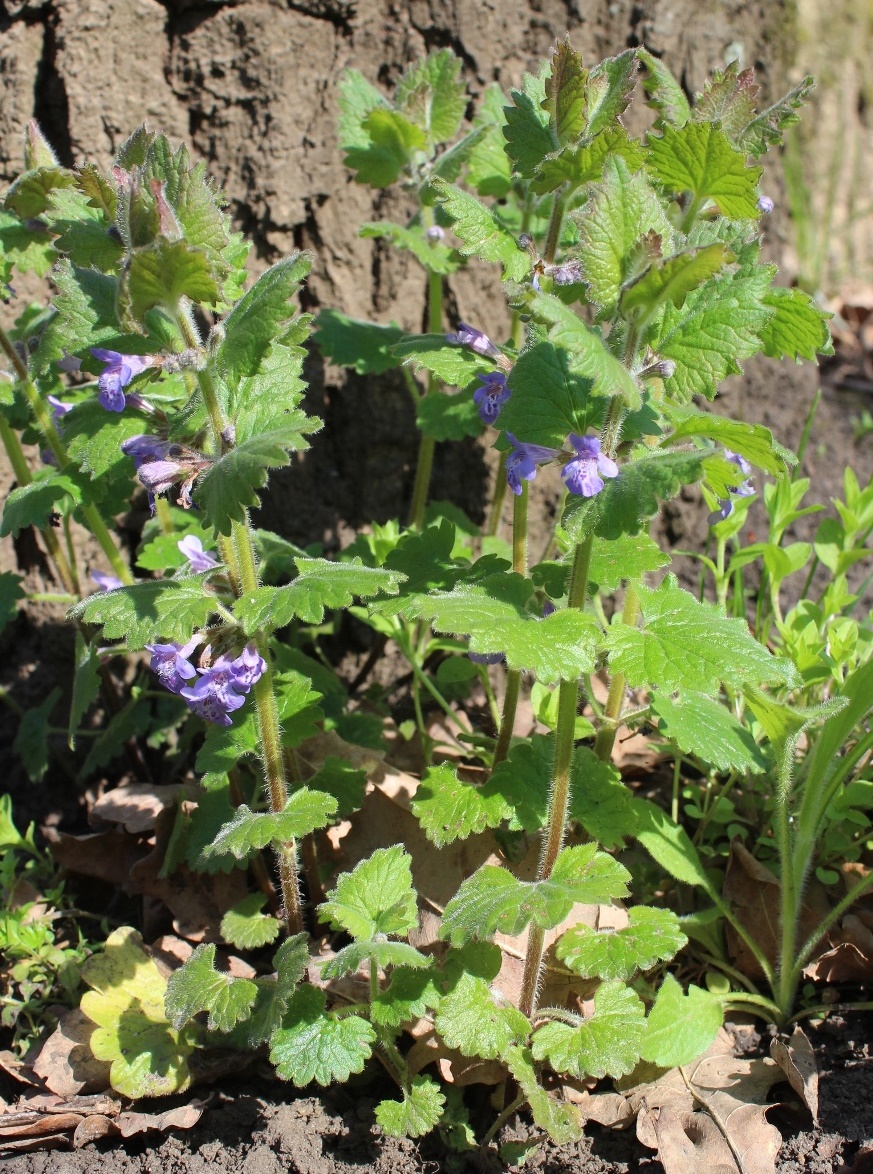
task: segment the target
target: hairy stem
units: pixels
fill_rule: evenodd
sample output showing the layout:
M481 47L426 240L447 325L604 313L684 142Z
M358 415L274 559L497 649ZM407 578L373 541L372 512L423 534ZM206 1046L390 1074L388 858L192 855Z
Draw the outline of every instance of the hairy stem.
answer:
M620 720L625 691L625 675L616 672L611 679L606 705L604 709L603 723L598 731L595 743L595 753L603 761L610 761ZM629 626L635 626L639 613L639 598L634 588L629 583L626 590L622 621Z
M555 737L555 752L546 833L536 880L548 879L555 865L566 831L579 687L578 679L561 681L559 688L558 715ZM540 978L545 931L533 923L529 932L520 1000L520 1008L525 1015L532 1016L535 1010ZM589 568L594 536L590 536L576 546L567 606L583 610L585 603Z
M415 529L422 528L430 485L435 447L434 436L422 435L420 443L410 514L410 526ZM428 272L428 328L430 333L442 333L443 288L441 274ZM439 387L439 381L433 373L428 374L426 396L431 394Z
M510 747L514 727L521 680L521 671L513 669L508 670L502 718L493 761L494 768L506 758ZM527 574L527 533L529 486L528 481L522 481L522 493L514 497L513 520L513 571L523 575Z

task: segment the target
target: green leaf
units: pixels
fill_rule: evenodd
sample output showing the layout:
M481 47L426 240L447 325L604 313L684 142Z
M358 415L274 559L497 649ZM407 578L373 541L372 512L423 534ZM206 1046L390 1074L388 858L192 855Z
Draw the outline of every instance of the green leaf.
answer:
M405 332L397 326L374 323L353 319L333 309L321 309L317 317L315 340L325 358L338 365L352 367L360 374L379 374L398 365L400 360L393 352L393 346L405 337Z
M756 114L756 104L759 88L754 79L754 71L750 69L741 71L738 61L731 61L724 70L716 69L704 83L704 90L695 99L695 120L717 123L734 146L740 146L739 139L743 131Z
M23 224L16 217L0 212L0 257L19 272L23 273L34 272L41 278L47 274L57 258L52 236L50 232L34 223Z
M637 56L646 71L644 86L648 99L647 104L658 112L659 117L655 125L658 130L666 126L683 127L691 118L691 108L682 87L670 71L659 59L643 48L638 48Z
M417 1138L430 1132L440 1120L445 1102L445 1097L434 1080L428 1076L419 1074L412 1079L408 1088L403 1088L403 1101L384 1100L377 1105L375 1112L376 1121L387 1136Z
M666 812L648 800L636 799L637 828L634 834L643 847L666 872L683 883L704 888L709 894L713 892L712 883L693 844L684 829L672 821Z
M623 581L640 579L644 574L657 570L669 564L670 558L646 532L635 534L621 534L609 541L599 538L594 540L589 568L589 582L596 584L602 590L615 591Z
M17 601L25 597L25 593L22 587L23 579L12 572L7 571L0 573L0 632L17 617Z
M432 166L431 177L437 177L453 183L457 181L465 164L475 149L478 143L488 135L488 128L480 126L468 131L448 149L442 151L434 160ZM425 182L420 189L422 205L432 206L435 201L435 193L430 185Z
M0 530L0 538L9 535L16 538L21 530L33 526L40 529L48 528L59 505L67 506L81 501L81 490L72 478L62 473L52 472L26 485L17 487L6 498Z
M172 241L159 236L154 242L132 252L121 275L119 291L119 307L120 317L127 327L135 330L144 325L145 315L153 307L162 307L172 312L182 297L188 297L192 302L213 306L219 302L219 287L211 272L207 255L203 252L192 248L183 240Z
M232 907L222 917L220 931L223 940L238 949L256 949L275 941L280 932L280 922L274 917L261 911L267 897L262 893L252 893Z
M376 1032L368 1021L355 1013L339 1017L325 1011L326 1000L324 992L312 986L301 986L289 1001L283 1020L283 1027L274 1033L271 1039L270 1059L281 1079L290 1080L300 1089L315 1080L324 1087L336 1082L343 1082L353 1073L362 1072L376 1039Z
M344 161L347 167L356 172L355 181L378 188L388 187L397 180L401 173L411 162L417 152L423 152L427 144L426 134L398 111L376 106L363 120L361 125L367 136L367 144L348 147Z
M169 534L158 533L153 539L139 549L136 565L144 570L159 571L177 570L188 562L185 555L179 548L178 542L191 534L200 540L204 550L209 552L218 559L219 555L214 545L214 534L211 528L205 528L187 517L181 528Z
M759 424L752 424L715 415L710 412L699 412L693 409L671 408L667 411L676 424L674 432L662 442L661 447L672 446L678 441L694 437L706 437L741 455L763 471L773 474L780 475L786 472L785 451L776 442L770 430Z
M508 813L507 803L500 793L459 780L455 770L447 762L427 769L410 804L410 809L430 841L439 847L499 825Z
M579 746L574 752L571 777L570 815L604 848L622 847L625 839L636 834L638 824L635 800L616 769L611 763L601 761L589 747Z
M81 997L81 1011L98 1026L91 1035L89 1045L93 1058L111 1063L110 1082L113 1089L131 1099L177 1093L188 1087L191 1078L186 1062L196 1046L190 1030L181 1033L173 1028L165 1014L164 1003L167 982L146 950L137 931L129 927L122 927L109 934L103 951L90 956L81 968L81 978L92 989Z
M678 308L682 306L688 293L702 284L729 262L735 259L735 255L720 242L654 262L639 279L628 286L621 295L620 304L621 311L625 316L646 318L663 302L669 301Z
M584 435L602 411L602 400L592 404L590 398L591 381L570 373L568 354L549 342L541 342L522 352L509 375L508 382L512 395L501 409L500 427L529 443L560 449L570 433Z
M545 99L545 79L549 67L545 65L539 76L524 74L523 91L512 91L510 95L512 105L504 108L505 124L503 131L506 142L506 153L513 163L513 171L524 178L532 178L536 173L542 160L557 148L558 144L549 126L549 118L543 107Z
M231 412L235 415L236 439L237 446L252 439L258 439L265 434L290 430L300 434L310 433L321 428L321 421L306 414L299 406L307 388L302 376L306 352L302 346L287 342L292 337L305 337L308 332L310 317L303 314L293 320L284 342L274 342L270 351L262 360L257 375L243 378L235 392L230 395ZM296 448L309 447L295 435L293 442Z
M545 99L541 105L549 115L549 125L560 146L578 139L586 127L586 111L588 92L588 71L583 67L581 55L571 45L568 37L557 44L552 53L550 72L545 82Z
M636 275L639 265L638 242L650 232L657 234L667 246L672 236L672 229L644 171L632 174L627 163L620 156L612 155L605 161L602 184L592 185L588 201L577 217L582 248L580 260L590 300L598 309L598 318L611 318L616 312L624 283Z
M506 121L504 110L506 99L501 87L497 83L493 83L484 91L479 108L473 121L473 126L485 132L472 148L467 163L467 183L483 196L505 197L511 183L511 164L505 148L506 142L503 132Z
M448 343L445 336L440 334L407 335L392 347L392 352L399 361L412 363L416 370L425 369L433 373L448 386L466 387L473 382L477 373L489 371L493 368L493 360L482 356L467 348Z
M649 168L667 190L674 193L691 192L695 202L715 201L721 214L731 219L758 218L757 189L762 169L747 167L745 153L734 148L720 128L708 122L688 124L678 129L665 126L660 137L652 137L648 141Z
M68 744L71 750L75 749L76 735L82 718L98 695L101 682L96 641L86 644L80 629L76 629L75 642L75 663L68 729Z
M195 630L205 627L215 610L215 598L204 592L202 575L180 580L144 581L132 586L96 594L76 605L70 612L70 618L80 618L86 623L103 625L103 636L110 641L124 641L129 651L136 651L160 638L186 644Z
M759 774L767 769L767 761L751 734L730 712L725 705L701 693L685 692L677 701L658 694L652 701L653 712L661 719L661 732L673 741L685 754L694 754L701 760L724 772L732 770L741 773Z
M764 353L769 357L778 359L789 357L799 363L803 359L815 361L817 354L828 355L834 353L827 321L833 315L818 308L811 296L800 289L775 288L770 290L762 300L764 305L773 309L774 313L761 330L760 337Z
M169 976L164 1003L167 1016L177 1030L201 1011L208 1011L208 1028L212 1031L230 1032L239 1021L248 1017L257 995L257 985L251 980L233 977L215 970L215 944L204 944L197 947L184 964Z
M51 194L58 189L73 188L75 181L73 173L55 164L29 169L19 176L7 190L2 207L24 221L40 217L50 208Z
M418 596L410 606L416 615L429 620L437 631L469 637L471 650L480 653L504 652L508 667L534 672L540 681L547 683L563 679L573 679L593 668L598 629L595 621L579 609L562 609L542 619L526 610L534 590L532 582L514 574L503 573L486 577L480 584L460 584L449 592L433 592L426 596Z
M335 929L343 929L357 939L371 939L377 934L404 935L417 926L416 894L412 881L410 858L400 844L389 848L378 849L349 872L341 874L336 885L319 909L320 920L327 922Z
M465 83L460 79L461 59L447 47L432 53L409 67L398 83L395 93L395 102L399 110L426 134L429 145L450 141L457 134L466 109L468 98Z
M724 1021L721 1000L709 991L690 985L686 994L673 976L668 974L664 978L648 1017L647 1028L640 1051L643 1059L662 1068L673 1068L688 1065L704 1053L716 1037Z
M129 407L123 412L108 412L96 398L79 402L63 419L63 440L72 459L94 479L120 476L132 481L134 473L134 464L121 450L121 445L132 437L143 433L149 427L142 415Z
M468 436L475 437L481 434L484 426L477 407L471 396L460 393L454 394L433 391L419 401L416 411L416 422L424 436L433 437L436 441L461 440Z
M512 1046L506 1056L507 1067L527 1099L535 1123L558 1145L565 1145L578 1139L582 1135L584 1119L576 1106L555 1099L539 1084L533 1062L533 1058L529 1049Z
M524 1043L530 1031L530 1024L525 1016L510 1004L498 1005L486 980L464 973L440 1002L434 1024L436 1031L448 1047L460 1051L464 1056L491 1059L503 1058L511 1045Z
M344 150L354 147L366 148L369 143L369 136L364 126L367 116L378 107L387 108L388 102L378 89L371 85L358 70L346 69L343 73L338 86L338 101L340 113L338 123L339 143Z
M614 57L607 58L592 69L588 76L586 91L587 107L586 136L591 137L613 127L631 101L638 66L636 50L630 49Z
M222 322L223 334L216 356L217 367L232 381L256 374L272 343L280 337L282 330L292 319L296 308L290 304L311 268L312 257L305 253L293 253L263 272Z
M300 573L291 584L280 588L262 587L241 597L234 606L235 615L248 633L264 629L277 630L296 617L309 624L322 623L326 608L347 608L356 597L370 597L380 593L395 594L404 576L395 571L364 566L359 560L338 563L323 559L297 558L295 562Z
M35 783L41 782L48 767L49 737L49 719L61 695L61 689L55 686L39 706L25 710L19 719L13 748L22 760L30 780Z
M553 295L536 293L531 300L531 309L535 318L549 326L549 337L554 345L565 350L569 357L569 372L591 379L591 395L622 396L631 410L639 407L641 402L639 389L631 373L610 351L599 330L583 323L570 308Z
M324 827L336 810L336 802L331 796L310 791L304 787L290 797L284 809L278 813L254 813L244 803L238 806L231 821L222 827L213 841L203 851L203 858L231 855L238 860L246 859L254 850L263 848L272 843L285 844L308 834L317 828Z
M428 969L432 964L432 960L419 952L412 946L404 942L381 940L365 940L352 943L339 950L334 957L323 962L321 968L322 976L326 979L337 979L356 972L365 964L375 963L376 967L382 971L395 967L402 967L408 969Z
M678 586L675 576L668 575L657 589L637 587L644 626L640 628L614 621L606 636L611 671L623 673L630 687L654 687L669 693L683 689L712 693L723 682L736 688L749 684L793 684L798 680L796 671L789 661L775 657L751 635L745 619L729 618L722 609L708 603L701 603L691 594Z
M530 835L539 831L546 821L549 789L554 758L554 741L552 737L536 734L528 741L520 741L511 747L507 759L495 766L489 780L479 790L492 818L500 809L502 819L506 819L510 831L523 831Z
M601 1078L606 1075L619 1077L633 1070L639 1058L641 1045L646 1033L645 1007L639 997L622 982L602 982L594 996L594 1012L576 1027L557 1021L546 1023L535 1032L532 1041L532 1055L537 1062L547 1060L556 1072L569 1074L579 1079L587 1077Z
M461 263L456 250L450 246L429 239L425 230L420 224L413 227L406 227L385 221L361 224L358 235L365 239L386 239L397 248L412 253L423 267L431 272L446 275L454 272L459 268Z
M657 352L663 358L673 359L678 367L669 382L671 396L680 401L699 395L712 399L724 377L742 372L737 362L756 354L761 348L760 337L774 310L763 301L768 293L771 269L760 266L756 271L717 278L691 293L680 310L667 305L657 345Z
M301 412L291 412L284 427L244 440L231 449L211 465L199 481L196 490L196 500L203 508L207 518L221 534L230 535L233 521L243 522L248 507L256 508L261 504L258 491L267 484L268 470L287 466L290 462L289 453L309 447L303 435L312 431L319 425Z
M808 99L815 84L814 78L808 74L799 85L751 121L739 136L738 146L756 156L764 154L772 146L781 144L784 130L799 122L799 116L796 112Z
M547 880L527 882L518 880L504 868L485 864L471 877L465 880L445 908L440 936L455 945L462 945L473 937L488 938L497 932L515 936L532 921L543 928L550 928L560 923L570 912L575 903L600 904L625 895L629 875L623 866L601 851L593 843L564 848L559 854L551 876Z
M106 346L124 353L139 353L148 347L141 335L129 336L119 327L116 312L116 299L118 284L115 278L95 271L75 268L65 259L56 264L51 277L60 293L52 300L57 312L43 332L33 359L33 368L36 373L46 371L67 352L74 354L89 346Z
M561 524L572 541L579 542L592 532L598 537L610 542L623 535L638 535L645 523L659 511L661 502L677 495L683 486L698 481L705 471L705 455L700 453L651 454L645 449L645 455L621 466L618 477L606 481L603 490L591 499L570 495L567 499Z
M388 986L381 989L370 1005L371 1020L378 1025L388 1027L398 1027L423 1017L428 1011L438 1005L442 996L435 982L434 973L431 969L411 969L400 966L394 969Z
M93 268L105 272L115 272L124 254L123 244L108 231L113 222L108 219L102 209L94 208L81 192L68 189L57 189L51 193L51 207L49 218L57 235L54 245L58 252L67 255L73 264L82 268Z
M668 961L687 944L687 938L681 930L678 917L670 910L637 905L629 910L627 927L596 930L580 923L561 936L556 946L556 956L575 973L585 978L629 981L637 971L647 971L659 961Z
M285 939L274 956L273 963L276 970L275 976L257 978L258 994L250 1018L246 1025L246 1045L255 1047L270 1040L275 1032L281 1025L282 1017L298 983L306 973L309 962L308 937L304 932Z
M605 163L609 157L620 156L627 164L631 172L639 171L645 164L645 151L637 140L630 138L623 127L613 125L580 146L569 146L543 159L530 188L538 195L551 191L566 182L575 190L588 183L595 183L602 179Z
M316 774L306 781L306 785L310 790L323 792L334 797L337 802L336 818L346 818L361 807L364 800L367 781L367 771L354 766L347 760L333 756L328 756Z
M523 281L530 271L531 259L527 251L520 248L514 235L506 228L497 215L469 193L453 187L442 180L435 180L434 185L438 194L438 200L452 221L453 230L462 242L460 251L464 256L475 255L486 261L502 263L504 280Z

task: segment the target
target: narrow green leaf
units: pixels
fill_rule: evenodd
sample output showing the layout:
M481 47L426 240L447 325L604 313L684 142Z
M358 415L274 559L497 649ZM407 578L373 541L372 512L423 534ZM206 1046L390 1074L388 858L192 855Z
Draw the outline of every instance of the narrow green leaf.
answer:
M75 642L75 663L68 729L68 744L71 750L75 749L76 736L81 720L98 694L100 686L99 661L95 642L86 643L81 631L77 628Z
M665 871L682 883L701 887L710 894L713 890L712 883L694 846L684 829L672 821L666 812L648 800L636 799L635 804L638 820L635 835L644 848Z
M216 356L217 367L232 381L256 374L264 357L274 340L280 336L283 326L289 323L296 310L290 303L311 268L312 257L305 253L293 253L263 272L222 322L223 334Z
M654 262L637 281L628 286L621 295L620 306L623 315L631 317L647 317L662 303L669 300L677 308L682 306L688 293L702 284L726 264L735 259L735 255L720 242L705 247Z
M655 125L659 129L666 126L683 127L691 118L691 108L687 98L680 84L670 71L659 59L643 48L639 48L636 53L646 72L644 86L648 99L648 104L658 112L659 118Z
M613 57L607 58L592 69L589 74L586 87L587 115L585 133L587 137L592 137L614 126L631 101L638 65L637 53L633 48Z
M572 48L568 37L557 44L552 53L550 71L545 83L545 99L542 105L549 115L550 126L559 144L563 145L579 138L586 126L586 110L588 95L588 72L582 64L581 54Z

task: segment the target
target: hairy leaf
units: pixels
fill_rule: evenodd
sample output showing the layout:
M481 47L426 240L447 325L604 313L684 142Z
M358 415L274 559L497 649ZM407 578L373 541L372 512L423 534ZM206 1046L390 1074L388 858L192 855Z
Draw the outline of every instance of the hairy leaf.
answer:
M812 75L807 75L797 87L760 114L747 125L739 136L738 146L756 156L762 155L772 146L781 144L784 130L800 121L796 111L808 100L815 83Z
M409 807L430 841L439 847L499 825L508 813L507 803L500 793L459 780L455 769L446 763L426 769Z
M210 269L208 258L204 252L192 248L183 240L171 241L164 237L159 237L151 243L132 252L120 276L119 295L119 311L121 319L129 329L137 330L144 326L145 315L151 308L160 307L173 311L182 297L188 298L194 302L214 307L220 300L219 287Z
M498 1005L486 981L470 974L464 974L440 1002L434 1024L437 1032L449 1048L456 1049L466 1056L487 1059L503 1058L511 1044L524 1044L530 1031L530 1023L522 1013L509 1004Z
M412 969L400 966L394 969L387 987L382 988L370 1005L371 1021L378 1025L389 1027L398 1027L422 1017L431 1009L438 1005L442 996L436 984L433 969Z
M296 309L289 304L311 269L312 259L309 254L293 253L263 272L222 322L223 336L217 350L216 363L230 381L235 381L242 377L255 375L272 343L279 338L283 326L290 322Z
M392 352L399 361L409 362L418 370L423 368L433 373L448 386L466 387L472 383L477 373L485 373L493 369L493 360L464 347L448 343L445 336L440 334L406 336L392 347Z
M624 316L646 318L662 303L669 300L676 308L681 307L688 293L702 284L729 262L735 259L735 255L720 242L654 262L641 277L626 288L620 299L620 307Z
M641 144L630 137L622 126L612 126L602 131L594 137L577 146L568 146L544 158L531 185L531 189L538 194L551 192L565 182L574 190L588 183L596 183L602 179L605 163L610 156L622 157L632 172L639 171L645 164L645 153Z
M775 288L769 291L763 299L763 303L775 311L761 331L760 336L764 353L769 357L779 359L787 356L799 363L804 358L815 362L817 354L828 355L834 353L827 322L831 315L817 307L810 295L799 289Z
M659 117L655 125L658 130L666 126L682 127L691 119L691 108L687 98L680 84L670 71L659 59L643 48L638 48L637 56L646 71L644 86L648 99L648 104L658 112Z
M369 143L369 135L364 126L367 116L378 107L387 108L388 104L387 99L373 86L364 77L358 70L348 69L343 72L338 88L338 101L340 113L338 123L339 141L342 148L348 150L353 147L366 148Z
M609 541L602 538L595 538L589 568L589 581L608 591L615 591L623 581L639 579L646 573L654 571L670 563L670 558L646 532L635 534L621 534Z
M732 770L741 773L761 774L767 767L767 761L751 734L731 713L726 706L703 694L692 692L683 692L681 699L673 700L659 694L652 701L653 712L661 719L661 732L671 739L685 754L692 754L723 772Z
M521 281L529 274L532 259L527 251L520 248L515 237L503 224L495 213L470 194L452 186L438 179L434 184L438 194L437 198L453 222L453 230L462 242L460 251L464 256L474 255L490 262L500 262L503 267L503 276L505 280Z
M512 91L510 95L512 104L504 108L505 120L503 131L506 142L506 154L512 160L514 173L526 178L532 178L536 173L542 160L559 146L549 124L549 118L543 107L545 96L545 72L541 71L538 77L528 74L524 76L522 91Z
M356 972L365 964L374 963L379 970L397 967L409 969L428 969L432 964L432 960L407 943L387 940L364 940L354 942L338 951L333 958L326 960L320 968L324 979L337 979Z
M595 930L583 924L577 925L561 936L556 947L557 957L576 973L585 978L629 981L637 971L647 971L659 961L668 961L688 942L681 930L678 917L670 910L635 905L629 912L629 923L625 928Z
M343 929L357 939L371 939L377 934L404 935L417 926L416 894L412 881L410 858L400 844L389 848L377 849L371 856L362 861L349 873L342 874L327 899L319 908L321 920L328 922L334 929Z
M215 598L203 590L203 575L179 580L148 580L134 585L96 594L76 605L70 612L71 617L80 618L90 624L102 624L105 639L124 641L129 651L139 650L162 637L168 641L187 642L195 630L205 627L215 608Z
M636 50L630 49L614 57L607 58L592 69L588 76L586 91L587 105L587 115L585 133L587 137L592 137L614 126L631 101L638 66Z
M687 1065L703 1054L712 1043L722 1025L723 1015L721 1000L709 991L690 985L686 994L673 976L668 974L664 978L648 1018L646 1033L640 1050L642 1058L665 1069Z
M317 828L325 826L336 810L336 801L332 796L310 791L304 787L290 797L284 809L278 813L253 813L244 803L237 807L232 820L221 828L213 842L204 849L203 856L207 859L216 856L231 855L238 860L247 858L251 852L274 842L284 844L308 834Z
M514 1046L509 1049L506 1059L507 1067L525 1096L535 1123L558 1145L565 1145L576 1140L582 1135L584 1119L576 1106L556 1099L547 1092L538 1081L531 1050Z
M248 1017L257 995L257 985L249 979L235 978L215 970L215 944L204 944L199 946L181 967L173 972L168 979L164 1004L167 1015L177 1030L201 1011L208 1011L208 1030L228 1032L240 1021Z
M430 1132L440 1120L445 1102L445 1097L436 1082L429 1076L417 1074L403 1091L403 1101L383 1100L377 1106L375 1112L376 1121L387 1136L417 1138Z
M709 122L689 123L678 129L665 126L660 136L648 140L649 168L668 191L676 193L690 191L696 202L715 201L722 215L733 219L758 217L757 188L762 169L747 167L745 153L733 147L722 130Z
M378 188L388 187L397 180L401 173L411 162L416 152L425 150L427 143L426 134L398 111L381 106L375 106L362 121L361 126L367 136L366 143L348 147L344 162L348 168L356 172L355 181Z
M590 399L591 381L570 373L568 353L549 342L542 342L524 351L515 363L507 381L512 394L501 410L500 427L529 443L560 449L571 432L583 435L602 412L603 402Z
M779 475L786 472L785 451L776 442L770 430L759 424L752 424L692 409L670 408L669 415L676 423L675 431L662 442L662 448L691 437L706 437L741 455L763 471Z
M587 1077L622 1076L633 1070L639 1058L641 1045L646 1033L645 1007L639 997L621 982L606 981L600 984L594 996L594 1013L575 1027L559 1021L548 1022L536 1031L532 1040L532 1053L535 1060L547 1060L557 1072L570 1074L578 1079Z
M437 144L449 141L458 133L468 100L465 83L460 79L461 59L450 49L441 49L410 65L398 83L395 93L396 106L425 133L430 144Z
M545 99L542 105L549 115L550 127L559 144L563 145L579 138L586 126L586 111L588 92L588 72L582 64L581 54L572 48L568 37L557 44L552 54L550 71L545 83Z
M57 513L59 504L67 507L82 500L81 489L71 477L61 473L51 472L28 484L16 488L7 496L3 509L2 523L0 527L0 537L11 536L16 538L21 530L31 526L41 529L47 528L51 524L52 515Z
M343 1082L353 1073L362 1072L377 1036L369 1022L356 1014L339 1017L325 1011L326 1000L324 992L312 986L302 986L293 995L286 1008L282 1028L273 1033L271 1040L270 1059L281 1079L291 1081L300 1089L315 1080L324 1087L336 1082Z
M306 973L309 962L308 937L304 932L285 939L274 956L273 963L276 971L275 976L257 978L258 993L250 1018L246 1025L247 1042L251 1046L257 1046L270 1040L276 1030L281 1024L286 1007L300 981Z
M261 912L267 897L262 893L252 893L228 910L222 918L220 928L221 935L224 941L239 949L256 949L275 941L280 932L280 923L275 917Z

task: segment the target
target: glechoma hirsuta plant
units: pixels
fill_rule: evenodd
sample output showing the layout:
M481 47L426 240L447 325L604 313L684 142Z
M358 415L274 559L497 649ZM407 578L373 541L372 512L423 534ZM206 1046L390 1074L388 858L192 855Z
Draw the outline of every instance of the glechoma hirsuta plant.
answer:
M320 424L302 410L304 345L313 322L292 301L313 259L295 253L248 282L245 243L233 230L202 164L143 127L121 147L109 176L91 164L66 170L32 126L24 173L5 196L3 281L19 266L50 274L58 292L49 311L27 309L1 341L10 366L0 387L0 428L19 483L4 507L2 534L38 527L78 625L71 741L113 656L147 650L151 660L82 769L110 760L133 734L158 740L170 776L189 770L195 736L202 796L193 815L180 811L165 865L211 871L250 866L263 889L226 914L221 935L239 949L274 943L280 922L263 908L271 886L260 851L276 852L286 934L269 975L235 979L216 968L214 944L201 945L166 982L129 928L116 931L84 968L94 1055L112 1061L112 1086L132 1097L184 1088L195 1049L266 1045L280 1077L301 1085L345 1080L375 1054L401 1090L376 1110L384 1131L418 1136L449 1120L439 1082L408 1061L403 1028L426 1018L439 1048L504 1064L510 1096L485 1141L522 1105L558 1141L579 1135L579 1112L544 1090L543 1069L571 1079L628 1075L641 1059L666 1068L690 1063L713 1042L727 1006L753 1007L782 1026L791 1018L803 965L872 875L838 902L806 943L797 937L802 892L813 867L825 868L842 848L858 857L869 798L861 775L873 738L866 730L873 694L870 628L855 619L846 574L873 528L873 492L847 479L846 501L814 546L782 543L808 485L790 472L796 461L764 427L711 414L698 405L755 353L811 359L830 347L825 317L802 291L774 286L775 268L760 261L760 218L772 208L755 162L796 118L811 81L761 113L752 76L728 66L691 105L666 68L645 50L631 50L587 70L568 41L508 99L492 86L469 127L459 61L445 49L410 67L389 99L352 71L341 82L340 140L357 181L381 188L400 182L416 206L407 224L369 223L360 231L412 253L426 271L428 334L320 312L316 339L326 359L377 375L397 366L412 393L422 437L408 525L377 525L331 562L252 524L270 470L286 466ZM411 811L436 847L495 828L504 851L464 880L444 908L438 942L421 942L413 859L402 844L385 844L339 877L313 915L347 941L312 974L297 862L301 843L310 895L321 891L315 831L365 806L365 773L336 755L313 769L304 745L321 723L363 746L382 746L378 717L349 705L347 686L309 654L327 613L345 609L397 644L410 663L415 720L426 759ZM427 501L435 443L488 433L502 457L480 558L454 512ZM685 591L671 574L647 586L671 561L647 532L662 502L698 482L712 512L714 605ZM719 893L719 870L729 837L764 836L781 882L781 942L774 958ZM473 324L443 321L443 280L471 256L501 265L512 320L509 339L499 346ZM688 917L654 905L631 906L624 929L592 929L576 909L625 900L632 874L613 854L636 840L661 870L661 887L686 886ZM611 761L619 727L653 728L675 764L672 812L629 791ZM528 566L528 487L544 464L559 464L567 495L544 561ZM133 573L112 528L137 486L146 488L152 511ZM69 539L71 518L90 528L110 564L87 598ZM832 573L826 593L782 614L779 591L787 575L821 563ZM467 762L432 761L425 702L460 727ZM527 934L518 1005L500 993L501 951L492 938ZM452 702L483 685L499 729L465 732ZM748 946L767 985L762 992L729 965L720 930L727 922ZM763 472L771 539L742 549L739 532ZM689 950L725 987L682 986L663 967L692 939ZM515 738L516 706L524 677L549 737ZM548 962L592 1001L544 1006ZM637 87L655 115L651 131L634 139L620 119ZM764 566L754 633L747 625L743 567ZM512 495L512 549L496 540L507 485ZM514 874L528 836L541 846L531 879ZM45 468L30 476L18 434L45 450ZM486 666L504 661L503 713L498 712ZM360 1001L349 1001L334 981L364 973ZM679 821L681 793L698 826L693 842ZM53 702L24 719L47 735ZM17 576L5 575L6 611L22 593ZM590 685L596 672L609 676L605 700Z

